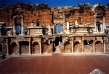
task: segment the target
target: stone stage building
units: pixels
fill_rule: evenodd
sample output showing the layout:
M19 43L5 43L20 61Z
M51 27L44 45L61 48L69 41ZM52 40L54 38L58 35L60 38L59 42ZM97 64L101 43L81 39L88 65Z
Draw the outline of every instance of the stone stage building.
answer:
M0 8L0 51L4 54L9 55L13 54L17 55L22 54L41 54L58 52L59 53L99 53L97 52L104 53L108 53L109 51L108 37L109 19L109 3L108 5L104 5L101 3L96 4L92 6L89 4L78 4L78 6L73 6L55 7L51 7L46 4L24 4L19 2L19 3L11 5L2 5Z

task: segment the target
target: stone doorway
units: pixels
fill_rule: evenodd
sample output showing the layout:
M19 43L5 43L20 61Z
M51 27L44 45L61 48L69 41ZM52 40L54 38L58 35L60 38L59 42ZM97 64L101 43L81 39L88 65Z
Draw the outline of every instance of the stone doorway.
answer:
M61 45L60 44L62 41L62 36L58 37L56 37L55 40L55 46Z
M62 32L62 25L60 24L56 24L55 27L55 34L58 34Z
M97 30L99 32L103 31L102 30L102 26L103 26L101 22L96 22Z
M58 48L60 53L60 47L62 40L62 36L58 36L60 37L56 37L55 40L55 49L52 51L55 52L57 51Z

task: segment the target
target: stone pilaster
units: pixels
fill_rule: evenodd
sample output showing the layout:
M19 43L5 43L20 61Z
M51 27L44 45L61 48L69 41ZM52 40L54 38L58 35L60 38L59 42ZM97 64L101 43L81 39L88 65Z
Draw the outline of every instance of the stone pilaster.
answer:
M82 47L82 54L84 51L84 40L81 41Z
M105 39L103 43L105 44L103 44L104 48L104 53L106 53L106 41Z
M17 50L16 51L19 56L20 54L20 50L19 45L19 41L18 40L15 42L17 46Z
M7 49L7 55L9 55L8 43L8 39L6 39L6 43Z
M72 53L74 53L74 41L72 39Z
M31 42L29 40L29 56L31 53Z
M38 42L40 46L40 55L42 53L41 50L42 52L41 42L42 41Z
M95 53L95 40L93 40L93 53Z

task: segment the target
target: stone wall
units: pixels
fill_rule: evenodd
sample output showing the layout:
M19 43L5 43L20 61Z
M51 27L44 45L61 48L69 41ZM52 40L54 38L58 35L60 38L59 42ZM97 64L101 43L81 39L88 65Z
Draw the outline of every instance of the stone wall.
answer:
M57 22L60 20L64 21L62 22L68 21L66 22L70 22L70 25L74 25L76 20L78 23L78 24L84 25L85 24L90 25L94 25L94 15L95 13L99 14L96 12L100 10L94 10L98 8L103 8L105 11L102 12L107 15L105 15L105 20L106 24L109 24L109 6L107 5L105 9L103 3L100 7L98 3L98 7L97 8L93 6L86 4L81 4L75 7L76 6L67 7L69 6L65 7L50 7L46 4L37 4L39 5L32 4L34 5L26 4L22 5L21 3L16 3L18 4L9 5L5 5L0 7L0 22L5 22L7 26L12 26L13 24L13 20L12 18L14 15L23 14L24 23L24 27L30 26L31 22L32 23L35 25L40 24L38 25L47 26L53 24L55 19L58 20ZM14 11L18 9L22 10L21 11L20 13L18 12L16 12ZM101 12L100 12L101 14L103 13Z

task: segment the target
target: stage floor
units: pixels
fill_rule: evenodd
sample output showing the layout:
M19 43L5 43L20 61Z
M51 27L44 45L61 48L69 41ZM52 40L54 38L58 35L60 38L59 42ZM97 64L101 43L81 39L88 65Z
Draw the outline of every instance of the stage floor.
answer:
M95 54L97 55L93 54L66 54L56 53L52 53L54 54L40 55L18 55L20 56L15 55L7 56L7 58L0 61L0 74L90 74L94 69L98 69L106 74L109 74L109 55L107 54Z

